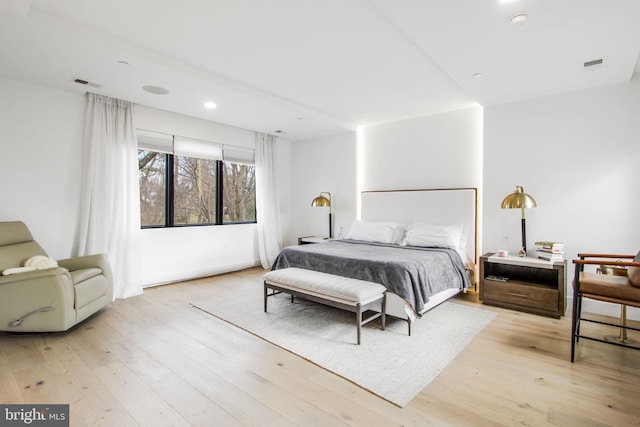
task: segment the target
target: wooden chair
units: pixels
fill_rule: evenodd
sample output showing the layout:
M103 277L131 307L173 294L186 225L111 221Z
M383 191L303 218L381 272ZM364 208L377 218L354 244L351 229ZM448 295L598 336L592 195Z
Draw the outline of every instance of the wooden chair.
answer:
M614 275L593 273L584 271L585 265L606 266L628 268L640 267L640 254L634 255L579 253L577 259L573 260L575 267L575 274L573 283L574 295L573 299L572 328L571 362L574 362L576 343L582 338L620 346L629 348L640 349L639 347L630 344L624 339L615 340L585 336L580 334L580 323L584 321L613 326L621 328L621 338L626 336L626 330L640 331L638 328L627 326L626 321L626 306L640 307L640 288L637 282L638 270L633 270L633 284L628 275ZM621 315L620 324L581 318L582 298L587 298L621 305Z

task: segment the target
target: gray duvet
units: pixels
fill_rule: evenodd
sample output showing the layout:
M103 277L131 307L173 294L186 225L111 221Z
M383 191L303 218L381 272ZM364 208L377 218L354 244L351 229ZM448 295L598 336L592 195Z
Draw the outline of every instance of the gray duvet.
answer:
M449 288L467 289L471 284L460 257L455 250L440 248L427 248L381 244L349 240L336 240L330 242L287 247L280 252L271 269L295 267L380 283L388 289L409 302L418 314L422 311L430 296Z

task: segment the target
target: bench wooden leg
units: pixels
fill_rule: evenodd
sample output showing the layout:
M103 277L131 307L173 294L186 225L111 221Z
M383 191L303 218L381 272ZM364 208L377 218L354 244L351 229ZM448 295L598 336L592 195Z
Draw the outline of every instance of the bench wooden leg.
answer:
M267 310L267 307L268 289L266 281L264 283L264 311L266 314Z

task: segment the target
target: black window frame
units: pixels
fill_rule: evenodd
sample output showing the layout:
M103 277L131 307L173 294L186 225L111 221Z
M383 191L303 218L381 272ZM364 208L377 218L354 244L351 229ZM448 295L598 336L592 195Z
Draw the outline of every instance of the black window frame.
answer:
M175 154L167 153L160 153L165 155L165 216L165 224L157 224L145 225L141 224L141 229L173 228L186 227L211 226L224 225L253 224L257 223L257 208L254 203L254 220L250 221L224 222L224 160L216 160L216 196L215 207L216 211L215 218L215 222L205 223L176 224L174 223L175 169ZM154 150L145 150L149 152Z

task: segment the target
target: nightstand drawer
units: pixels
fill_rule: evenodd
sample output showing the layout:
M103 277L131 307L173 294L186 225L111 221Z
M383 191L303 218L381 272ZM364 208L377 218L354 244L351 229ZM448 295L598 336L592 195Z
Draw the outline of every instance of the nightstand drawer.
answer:
M549 287L537 286L533 286L529 284L520 284L516 282L499 282L488 280L484 280L484 302L489 303L516 305L558 312L558 301L559 295L558 290Z
M566 303L566 280L565 273L566 261L550 263L537 259L514 257L495 257L490 252L480 257L480 299L483 303L526 312L558 318L564 315ZM508 278L505 282L491 280L492 276Z

